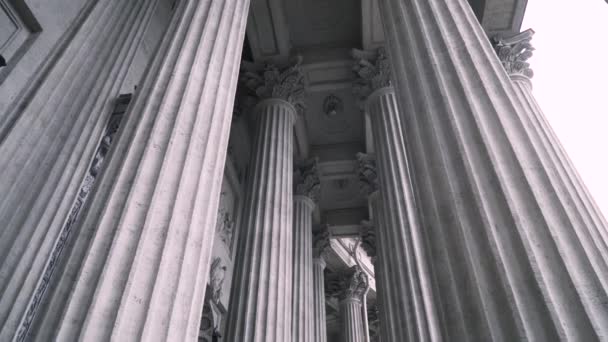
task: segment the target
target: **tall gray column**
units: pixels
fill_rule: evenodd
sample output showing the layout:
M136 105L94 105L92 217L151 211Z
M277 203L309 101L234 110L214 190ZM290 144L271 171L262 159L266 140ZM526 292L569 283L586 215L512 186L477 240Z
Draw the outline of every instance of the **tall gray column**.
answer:
M317 161L313 159L302 163L297 166L294 175L294 186L293 245L294 256L293 261L293 310L292 319L293 341L302 342L317 342L314 338L314 310L313 249L312 215L318 198L320 187L320 181L318 176Z
M534 49L531 43L534 32L531 28L523 32L509 37L497 36L492 41L496 52L505 69L510 77L514 86L516 94L525 111L528 115L533 128L538 132L537 142L553 162L553 164L558 172L558 176L568 188L576 207L581 208L580 212L584 220L588 223L594 239L608 241L608 231L602 228L608 226L604 217L591 196L542 111L533 94L532 83L533 72L527 60L531 57Z
M41 341L106 340L140 340L179 341L196 339L202 310L226 152L248 8L248 0L188 0L180 2L131 107L90 205L85 208L76 240L67 245L66 261L56 271L56 277L35 326L33 339Z
M329 246L329 234L327 230L323 229L314 236L313 247L313 279L314 283L313 292L314 309L313 314L314 327L313 342L327 342L327 328L325 286L325 280L324 271L326 267L326 262L324 258L324 253Z
M404 137L404 129L398 109L394 90L390 81L390 64L383 49L374 52L352 51L356 60L355 70L359 76L354 89L365 101L365 111L370 117L377 158L378 181L380 185L379 200L383 204L376 215L382 218L383 227L377 227L378 247L382 254L378 259L381 278L380 286L382 318L388 323L383 326L389 330L382 332L389 341L422 341L440 338L440 320L437 312L431 272L427 258L423 232L416 211L410 177ZM391 271L401 269L401 272Z
M8 106L8 111L0 114L0 209L0 315L0 340L23 340L37 311L64 242L72 227L66 225L72 206L78 199L80 189L112 111L118 92L158 1L137 1L112 0L103 3L87 2L78 18L58 44L64 49L60 54L50 57L45 66L45 74L35 81L23 97L29 99L20 104Z
M245 72L244 79L245 85L260 97L261 101L254 110L257 119L254 145L240 237L238 243L228 320L226 340L232 342L259 341L292 341L292 328L293 234L293 127L304 90L303 76L299 63L284 70L271 65L266 67L262 75L252 72Z
M361 190L368 200L371 221L363 221L360 236L362 242L361 246L371 258L374 266L374 274L376 286L378 312L374 316L379 318L377 324L381 329L377 329L376 337L385 333L396 323L386 313L384 302L393 300L386 297L385 286L388 281L387 275L390 273L383 269L387 250L382 250L378 251L378 245L384 246L388 245L387 238L387 228L384 223L382 206L379 185L378 174L375 155L360 153L356 155L358 161L359 167L358 171ZM379 244L378 240L383 240Z
M400 105L414 184L439 295L438 300L443 326L441 337L451 340L599 341L608 338L608 273L606 240L594 238L594 225L589 222L589 209L579 205L567 182L559 178L561 161L553 159L539 143L540 131L518 99L517 93L466 0L386 0L379 3L394 72L397 99Z
M364 330L362 306L362 301L365 300L365 293L369 285L369 280L366 273L357 266L355 266L350 269L343 272L337 275L338 278L333 280L334 284L332 286L336 287L339 301L341 326L341 342L365 342L366 337Z

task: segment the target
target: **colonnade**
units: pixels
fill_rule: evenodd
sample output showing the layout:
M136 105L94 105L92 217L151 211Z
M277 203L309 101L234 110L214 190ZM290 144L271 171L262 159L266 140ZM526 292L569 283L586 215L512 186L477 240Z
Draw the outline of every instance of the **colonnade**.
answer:
M249 0L180 0L162 42L136 94L94 190L95 200L86 202L74 232L62 230L95 151L110 114L107 98L115 96L152 12L154 1L113 0L93 5L65 50L0 145L0 340L154 340L175 341L196 340L206 284L236 88L240 80L258 100L250 112L256 125L226 331L225 341L326 341L324 258L329 239L327 231L314 234L311 220L320 187L316 160L299 163L294 175L293 126L302 114L306 87L300 62L239 71ZM489 41L466 0L379 0L387 47L374 51L354 51L355 89L372 124L375 156L358 155L371 209L371 228L361 232L364 247L376 265L381 341L556 340L596 341L608 339L608 253L607 226L532 96L529 64L531 32ZM361 290L370 285L365 273L354 267L339 277L343 341L364 342Z

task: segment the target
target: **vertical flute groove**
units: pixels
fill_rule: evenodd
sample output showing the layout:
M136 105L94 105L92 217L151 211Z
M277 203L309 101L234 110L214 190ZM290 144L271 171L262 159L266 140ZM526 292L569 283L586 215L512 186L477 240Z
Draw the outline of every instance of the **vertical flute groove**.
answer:
M247 195L244 212L243 236L239 239L231 299L235 299L230 305L226 341L248 341L291 340L292 298L291 294L293 251L293 196L291 171L293 155L292 129L296 115L294 107L286 101L275 99L261 101L256 107L257 121L251 168L248 177Z
M440 288L438 301L443 313L445 336L484 340L576 340L595 341L607 338L608 307L602 303L608 300L606 279L607 269L604 235L606 221L589 209L595 207L592 200L582 200L586 190L579 186L557 141L541 123L536 107L517 85L512 85L467 3L461 0L383 0L380 4L399 105L413 182L435 277ZM451 291L443 291L452 280Z
M108 339L113 336L122 339L141 339L176 340L193 339L197 336L216 218L220 187L226 152L240 51L244 37L244 22L247 15L248 0L195 1L189 0L179 4L130 110L125 124L97 190L95 199L83 212L82 231L71 245L67 261L54 285L35 335L36 340Z

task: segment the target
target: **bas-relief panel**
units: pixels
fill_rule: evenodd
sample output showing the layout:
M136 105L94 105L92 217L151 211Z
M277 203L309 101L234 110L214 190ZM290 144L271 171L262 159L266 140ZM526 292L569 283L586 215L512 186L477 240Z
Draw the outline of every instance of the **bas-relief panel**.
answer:
M238 234L237 233L238 221L241 204L241 186L236 176L236 173L231 161L227 160L226 170L223 179L217 218L215 229L215 237L212 253L210 274L208 279L212 300L224 311L228 309L231 282L233 273L233 264L234 248Z

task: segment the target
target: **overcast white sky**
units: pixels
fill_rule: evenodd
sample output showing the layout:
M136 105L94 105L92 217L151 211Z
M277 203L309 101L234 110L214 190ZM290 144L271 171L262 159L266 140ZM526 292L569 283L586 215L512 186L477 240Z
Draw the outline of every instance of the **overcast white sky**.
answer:
M608 4L603 0L529 0L522 29L533 28L536 32L532 42L536 50L531 62L535 74L533 81L535 96L582 178L604 214L608 218Z

